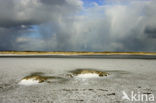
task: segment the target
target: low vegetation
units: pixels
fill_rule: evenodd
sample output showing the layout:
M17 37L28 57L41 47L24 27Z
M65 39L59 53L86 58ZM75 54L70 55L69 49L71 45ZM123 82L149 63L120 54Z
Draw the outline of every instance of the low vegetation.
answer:
M80 51L76 52L75 51L63 52L64 51L56 52L52 52L38 51L0 51L0 54L8 54L23 55L156 55L156 52L106 52L108 51L102 52L78 52Z

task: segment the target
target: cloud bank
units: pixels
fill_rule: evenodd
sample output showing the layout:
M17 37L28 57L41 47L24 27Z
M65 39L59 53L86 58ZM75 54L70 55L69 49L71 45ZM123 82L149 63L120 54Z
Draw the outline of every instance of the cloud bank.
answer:
M115 2L112 0L107 0L99 5L95 2L90 2L89 6L85 6L84 1L78 0L16 0L0 0L0 50L24 50L57 51L156 51L156 13L155 15L156 7L156 2L151 0L125 0L127 1L119 0Z

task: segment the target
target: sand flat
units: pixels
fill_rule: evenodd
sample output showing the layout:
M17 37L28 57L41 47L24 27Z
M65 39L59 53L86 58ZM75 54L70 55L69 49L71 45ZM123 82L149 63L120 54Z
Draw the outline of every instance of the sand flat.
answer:
M132 101L122 100L123 92L124 90L129 96L133 90L135 93L148 94L152 94L156 97L156 68L155 70L156 64L156 59L109 59L101 58L103 59L93 58L0 58L0 103L20 103L24 101L26 103L45 103L49 102L62 103L62 102L67 103L96 103L94 102L101 103L130 103ZM34 85L28 86L18 85L18 84L22 78L34 72L41 72L51 76L57 76L65 79L65 81L58 82L58 81L53 82L49 83L44 83L41 85ZM98 78L92 78L80 79L70 78L65 75L69 73L69 71L76 70L77 68L92 69L104 71L108 72L110 75L106 77ZM150 101L146 103L151 103Z

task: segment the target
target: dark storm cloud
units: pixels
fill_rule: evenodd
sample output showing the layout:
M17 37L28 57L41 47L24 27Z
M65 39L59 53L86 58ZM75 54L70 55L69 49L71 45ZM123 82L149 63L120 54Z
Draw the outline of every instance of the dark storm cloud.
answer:
M22 25L30 25L39 24L53 20L54 20L59 17L64 15L69 14L76 11L80 8L78 3L82 3L74 0L0 0L0 26L5 27L15 26ZM72 6L72 10L71 8ZM76 2L73 2L74 1ZM78 4L75 4L76 3Z
M146 35L147 33L147 37L154 38L156 38L156 28L150 27L146 27L144 32L145 32Z
M39 25L43 23L52 22L60 22L60 19L68 15L72 15L78 11L80 8L81 10L82 2L79 0L0 0L0 50L20 50L20 48L22 48L21 50L25 49L32 50L32 48L36 48L33 50L38 50L38 48L45 49L44 47L40 47L36 46L36 44L41 45L39 44L41 39L39 40L35 40L30 38L24 37L23 38L23 34L25 37L25 34L30 35L31 31L30 33L29 28L30 27L34 25ZM31 45L35 47L31 47L28 45ZM44 35L42 35L43 37L44 40ZM42 42L41 42L42 45L44 43ZM30 43L33 42L35 43Z
M16 49L16 42L15 44L16 39L19 35L19 31L17 31L17 30L13 28L8 28L10 29L6 28L0 28L0 50L12 50Z
M53 5L62 5L66 3L66 1L64 0L40 0L41 2L46 4Z
M108 0L106 4L102 5L96 4L90 7L82 7L83 4L81 0L19 0L0 0L0 50L43 50L50 51L156 51L156 14L155 15L156 7L156 2L153 0L145 1L147 0L126 0L126 4L123 0L118 0L112 4L112 0ZM38 26L37 30L38 34L35 34L33 26ZM39 37L32 37L37 35Z
M156 28L152 28L148 27L145 29L145 33L152 34L156 34Z

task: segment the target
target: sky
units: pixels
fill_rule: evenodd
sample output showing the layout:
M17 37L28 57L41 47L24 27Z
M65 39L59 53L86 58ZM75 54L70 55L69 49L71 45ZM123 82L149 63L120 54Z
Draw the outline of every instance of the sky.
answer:
M123 51L121 52L133 51L156 52L156 0L0 0L0 51L12 50L21 51Z

